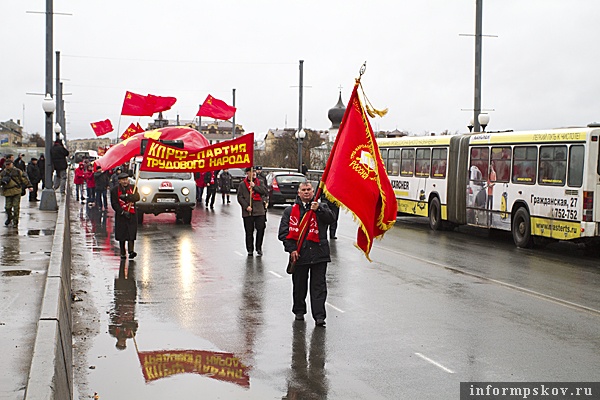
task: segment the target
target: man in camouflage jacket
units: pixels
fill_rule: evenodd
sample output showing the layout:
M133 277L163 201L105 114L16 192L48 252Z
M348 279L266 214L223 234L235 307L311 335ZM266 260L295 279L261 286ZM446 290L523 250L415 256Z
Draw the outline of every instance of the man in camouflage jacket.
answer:
M25 187L31 191L33 190L32 186L27 177L20 169L16 168L11 160L7 160L5 163L5 167L0 174L0 184L2 188L2 194L5 198L5 210L7 215L7 219L5 222L5 227L12 223L14 227L18 227L18 223L19 217L22 188Z

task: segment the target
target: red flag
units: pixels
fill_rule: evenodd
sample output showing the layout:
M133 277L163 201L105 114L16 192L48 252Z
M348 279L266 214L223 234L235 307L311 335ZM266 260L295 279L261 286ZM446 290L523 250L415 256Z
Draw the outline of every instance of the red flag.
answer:
M145 130L141 127L139 123L136 124L137 133L144 132Z
M146 97L147 105L147 109L153 113L165 111L169 110L174 105L177 100L175 97L165 97L157 96L150 94Z
M136 126L132 122L127 129L125 131L120 137L120 139L124 140L137 133L139 133Z
M138 133L111 147L104 156L96 160L96 165L100 165L105 170L118 166L128 161L133 157L140 155L141 140L146 138L157 140L182 140L189 151L196 151L211 144L206 138L196 130L185 127L166 127L159 129Z
M397 204L394 191L389 180L368 118L357 94L358 82L355 86L322 177L321 186L327 197L350 211L359 223L356 245L362 250L368 259L374 238L381 237L396 222Z
M236 108L228 105L223 101L215 98L210 95L208 95L205 101L201 106L196 116L204 116L211 117L216 119L227 120L233 117L236 111Z
M105 134L113 131L113 128L111 123L109 119L105 119L107 120L91 123L91 126L96 136L101 136Z
M138 116L153 116L153 111L148 108L147 96L137 94L127 91L125 97L124 102L122 108L121 115Z
M97 150L98 156L103 156L105 154L106 150L104 147L100 146L98 146Z

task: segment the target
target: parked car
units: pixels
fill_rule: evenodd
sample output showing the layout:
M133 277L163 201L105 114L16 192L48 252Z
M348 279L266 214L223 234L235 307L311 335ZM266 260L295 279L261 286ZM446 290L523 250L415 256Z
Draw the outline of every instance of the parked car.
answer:
M243 181L246 176L245 170L240 168L232 168L228 170L231 175L231 190L237 193L237 189L240 183Z
M152 214L157 215L163 213L174 213L177 220L181 220L184 224L191 224L192 212L196 204L196 186L192 173L186 172L182 173L168 172L152 172L140 171L140 166L142 157L136 157L131 163L134 175L131 179L133 185L136 181L140 194L140 201L136 202L137 208L137 214L138 223L143 224L144 214Z
M295 202L297 195L298 188L300 183L307 181L306 176L297 172L273 171L268 174L266 178L268 193L268 208L278 204L291 204Z

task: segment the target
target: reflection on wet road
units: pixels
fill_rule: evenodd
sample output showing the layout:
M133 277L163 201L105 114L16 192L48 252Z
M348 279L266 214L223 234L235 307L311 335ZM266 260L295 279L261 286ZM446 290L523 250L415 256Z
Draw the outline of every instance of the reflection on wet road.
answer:
M75 353L78 364L75 380L81 398L97 392L101 398L119 399L197 398L252 399L347 399L448 398L448 393L458 394L459 382L472 380L525 381L592 380L600 365L600 316L515 290L494 280L600 309L597 262L575 253L521 251L502 239L453 232L430 232L422 224L403 221L374 246L371 264L352 246L356 228L348 215L342 214L328 272L328 328L316 328L313 321L295 322L291 310L291 282L284 270L288 260L276 236L282 208L269 211L263 257L246 257L240 208L235 203L215 206L215 210L195 209L191 226L176 224L173 215L147 216L136 240L137 259L121 261L113 233L112 211L105 215L76 204L71 205L73 242L79 256L74 279L86 293L74 314L97 328L76 330Z

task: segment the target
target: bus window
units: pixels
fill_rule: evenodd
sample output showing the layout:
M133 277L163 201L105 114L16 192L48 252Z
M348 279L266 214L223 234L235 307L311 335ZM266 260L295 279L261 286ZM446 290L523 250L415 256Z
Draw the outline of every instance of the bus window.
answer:
M432 151L432 172L431 177L440 179L446 177L447 155L447 148L434 148Z
M534 184L536 180L537 154L537 146L520 146L514 148L513 174L512 179L512 183Z
M384 165L387 165L388 153L388 149L381 149L380 147L380 152ZM389 174L390 173L389 169L387 169L387 173Z
M471 149L470 169L472 177L471 178L472 181L487 181L488 174L489 170L489 147L475 147ZM477 169L480 173L474 174ZM473 183L479 184L482 182L474 182ZM479 179L479 174L481 176Z
M401 176L413 176L414 170L414 165L415 149L402 149L401 154Z
M561 146L540 146L540 152L538 182L539 184L543 185L564 186L566 179L566 161L567 147L563 145Z
M430 173L431 158L430 153L431 155L431 149L427 148L423 148L421 149L417 149L416 154L416 158L415 175L418 177L428 177Z
M584 145L574 145L570 147L569 159L568 174L568 178L567 182L568 186L577 187L581 187L583 180L583 174L585 154Z
M491 159L494 165L497 177L496 182L509 182L510 177L511 155L512 152L510 147L493 147L491 150Z
M397 176L399 175L400 171L399 172L400 158L400 149L389 149L388 153L388 157L386 165L387 167L387 171L388 175Z

